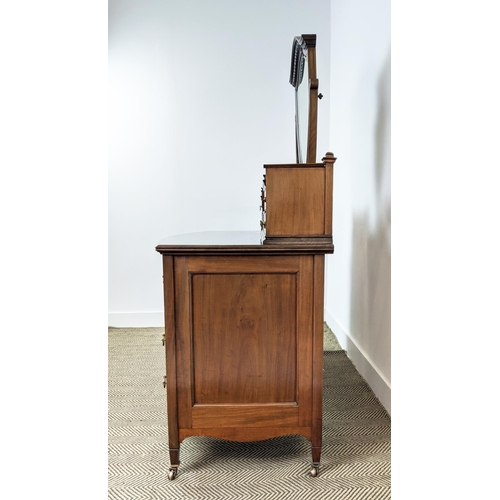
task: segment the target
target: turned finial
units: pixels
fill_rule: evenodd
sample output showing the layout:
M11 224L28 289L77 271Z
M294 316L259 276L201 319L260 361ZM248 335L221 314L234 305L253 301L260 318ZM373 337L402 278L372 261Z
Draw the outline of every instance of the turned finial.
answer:
M334 164L337 159L332 152L327 152L323 158L322 159L323 162L326 163L330 163Z

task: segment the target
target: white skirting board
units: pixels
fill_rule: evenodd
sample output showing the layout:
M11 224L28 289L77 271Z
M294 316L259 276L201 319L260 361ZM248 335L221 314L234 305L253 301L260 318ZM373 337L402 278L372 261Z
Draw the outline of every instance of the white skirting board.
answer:
M377 369L363 350L356 344L339 324L328 310L325 310L324 315L326 322L336 337L340 345L346 352L348 357L353 363L358 371L368 384L376 396L389 414L391 414L391 389L390 384Z
M163 311L153 311L151 312L108 312L108 326L112 327L135 328L140 327L144 328L151 327L164 327L164 318Z

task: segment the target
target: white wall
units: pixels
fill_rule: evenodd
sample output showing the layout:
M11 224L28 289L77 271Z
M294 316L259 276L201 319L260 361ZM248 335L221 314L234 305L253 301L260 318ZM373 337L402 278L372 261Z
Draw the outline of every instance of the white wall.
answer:
M390 269L391 254L390 141L390 0L333 0L331 10L331 65L330 142L332 150L338 159L335 166L334 236L335 254L327 257L326 310L325 317L343 347L386 408L390 411L390 382L391 378L390 347L391 334L390 321L391 288Z
M163 325L161 259L154 249L158 241L169 235L206 230L259 230L260 213L258 209L263 163L295 162L293 89L288 82L292 37L305 33L317 33L317 62L320 90L326 97L319 102L318 136L318 160L329 149L330 1L260 0L249 2L192 0L159 2L152 0L109 0L109 15L109 324L113 326L150 326Z
M389 0L317 0L306 2L294 0L240 2L195 0L159 2L152 0L109 0L109 324L113 326L163 326L161 260L153 248L164 237L180 233L208 230L258 230L260 215L258 208L263 163L295 162L293 89L288 82L292 38L301 33L316 33L318 77L324 98L319 102L318 137L318 161L327 150L336 153L334 234L335 254L327 257L326 319L348 353L386 407L390 408L390 5Z

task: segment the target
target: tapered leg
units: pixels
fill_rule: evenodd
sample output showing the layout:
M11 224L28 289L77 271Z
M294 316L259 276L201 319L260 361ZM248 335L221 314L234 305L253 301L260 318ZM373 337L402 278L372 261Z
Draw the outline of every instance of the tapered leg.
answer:
M318 475L321 456L322 447L321 444L321 439L319 445L320 446L314 446L314 444L318 444L313 441L313 444L312 449L311 447L312 455L312 467L310 472L311 476L315 477Z
M179 449L174 449L170 448L169 451L170 457L171 467L177 467L180 465L179 456Z
M313 465L315 464L319 465L320 461L322 448L320 447L312 447L312 459Z
M312 446L311 450L312 454L312 467L310 473L312 477L316 477L318 475L321 456L322 446L322 420L318 419L313 423L312 434Z
M167 477L171 480L176 477L178 468L180 463L179 458L179 441L177 399L177 389L176 382L177 378L176 363L175 308L174 281L174 266L173 257L164 255L163 262L164 300L165 332L164 338L166 367L167 411L169 443L169 450L171 466Z
M179 455L179 449L171 448L169 450L170 458L170 462L171 464L168 475L169 480L172 480L176 478L178 468L180 464Z
M323 388L323 369L324 321L323 317L324 297L324 255L316 255L314 258L314 299L313 322L314 326L313 341L313 396L312 419L312 434L311 438L312 446L312 464L311 475L314 477L318 475L322 443L322 410Z

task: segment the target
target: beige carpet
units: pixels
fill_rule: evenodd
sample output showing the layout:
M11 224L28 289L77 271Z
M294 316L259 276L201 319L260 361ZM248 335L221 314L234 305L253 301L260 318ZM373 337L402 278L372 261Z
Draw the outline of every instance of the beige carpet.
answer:
M342 349L336 337L325 321L324 326L324 351L333 351L342 350Z
M161 342L163 328L109 328L109 499L115 500L198 500L249 500L253 499L280 500L317 500L321 499L344 500L390 500L390 417L340 347L332 332L325 327L323 427L323 450L319 477L313 478L308 475L311 461L310 442L299 436L288 436L252 443L238 443L202 437L187 438L181 445L181 465L178 476L174 481L168 481L167 473L169 465L165 391L163 387L165 368L164 352Z

